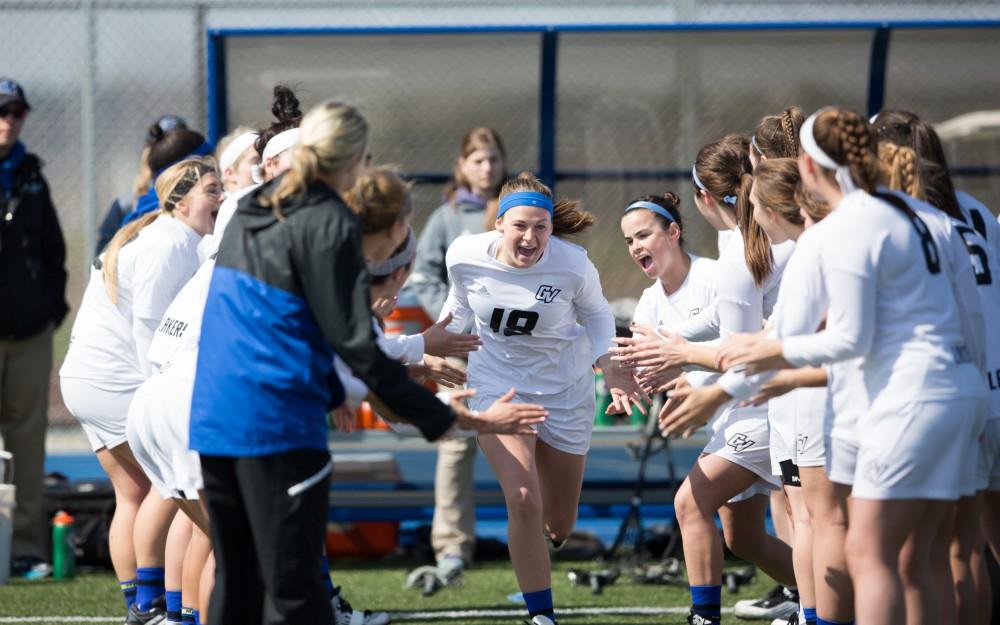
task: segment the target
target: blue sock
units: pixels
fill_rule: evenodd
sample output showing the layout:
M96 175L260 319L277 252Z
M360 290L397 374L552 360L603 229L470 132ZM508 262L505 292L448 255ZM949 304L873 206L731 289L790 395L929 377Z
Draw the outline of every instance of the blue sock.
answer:
M522 594L530 617L541 615L546 616L554 621L554 610L551 588L544 589L544 590Z
M127 610L135 603L137 591L136 580L121 581L118 583L123 594L126 610Z
M816 625L855 625L855 619L846 622L827 620L817 616L816 621Z
M331 578L329 564L329 560L325 552L321 559L322 577L330 599L335 595L335 588Z
M181 611L182 617L182 622L186 625L193 625L195 621L194 616L195 609L187 607L182 607Z
M817 621L816 608L812 608L802 607L802 615L804 618L805 625L817 625Z
M690 590L692 598L692 608L695 614L707 618L717 620L721 618L721 585L712 585L708 586L690 586Z
M137 593L135 602L138 609L144 611L149 610L154 600L165 594L164 581L164 577L165 571L163 567L144 567L137 569L136 573Z
M201 625L200 616L200 611L198 610L194 610L193 613L193 621L195 625Z
M173 623L178 623L182 622L182 617L181 613L182 607L182 594L180 590L174 591L169 590L165 592L167 621Z

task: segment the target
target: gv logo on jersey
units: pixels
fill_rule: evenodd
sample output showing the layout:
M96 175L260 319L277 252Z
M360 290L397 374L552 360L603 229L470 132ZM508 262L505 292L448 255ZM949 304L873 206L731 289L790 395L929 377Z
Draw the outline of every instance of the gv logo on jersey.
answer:
M552 303L556 297L561 291L561 289L555 288L550 285L541 285L536 292L535 296L536 300L546 303Z
M754 445L755 441L751 440L744 433L739 433L734 435L727 440L727 445L733 448L736 453L741 452Z
M694 317L700 313L701 312L701 308L700 307L696 307L689 310L689 319Z

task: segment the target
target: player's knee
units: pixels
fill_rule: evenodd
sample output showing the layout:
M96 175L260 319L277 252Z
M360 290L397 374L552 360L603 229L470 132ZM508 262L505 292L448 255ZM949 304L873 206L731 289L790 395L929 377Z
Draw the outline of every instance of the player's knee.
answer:
M697 505L693 498L690 489L682 487L675 493L674 502L675 514L679 524L683 527L689 525L698 521L701 515Z
M520 487L508 503L508 516L512 518L516 517L521 520L528 521L540 520L542 515L542 509L540 495L538 492L526 487Z

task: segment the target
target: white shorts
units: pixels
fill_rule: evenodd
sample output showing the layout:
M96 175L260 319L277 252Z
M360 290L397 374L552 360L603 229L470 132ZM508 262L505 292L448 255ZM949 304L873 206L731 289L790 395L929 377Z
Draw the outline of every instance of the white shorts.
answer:
M771 456L769 448L769 428L766 407L750 408L739 407L724 409L709 425L710 439L702 453L719 456L756 474L760 479L754 485L729 500L732 504L759 494L766 494L779 488L780 480L773 475L771 469Z
M794 398L795 412L795 448L794 463L800 467L825 467L826 457L824 443L824 421L826 413L827 399L829 394L826 388L803 388L794 390L791 394Z
M781 472L780 464L784 461L794 461L795 453L795 429L796 425L795 404L793 397L794 392L771 399L767 405L767 410L769 429L769 450L771 462L771 474L780 478Z
M97 451L103 448L110 449L127 442L126 428L129 406L136 391L109 391L99 387L94 381L77 378L61 377L60 384L63 400L68 410L80 423L91 444L92 450Z
M542 405L549 413L544 423L531 427L538 433L538 439L559 451L575 455L586 455L590 448L595 412L595 383L592 375L588 375L566 390L554 395L534 395L517 393L512 401L516 403L530 403ZM469 404L471 409L485 411L499 396L492 393L470 397Z
M128 422L128 440L133 453L140 465L162 497L198 499L198 491L202 486L200 459L197 453L188 449L188 430L197 352L187 352L175 358L169 367L155 374L144 383L136 393L131 405Z
M946 399L913 399L906 401L875 401L867 414L858 420L859 449L852 496L871 500L910 499L956 500L964 494L971 494L979 450L979 439L985 420L985 398L980 396Z
M989 418L986 422L983 432L980 438L980 456L979 469L976 482L977 490L1000 491L1000 418Z

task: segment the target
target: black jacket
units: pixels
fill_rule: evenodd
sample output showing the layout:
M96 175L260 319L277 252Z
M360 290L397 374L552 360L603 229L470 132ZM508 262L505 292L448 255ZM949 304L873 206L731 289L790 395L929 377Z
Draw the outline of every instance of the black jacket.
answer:
M358 219L336 193L320 182L282 206L284 217L280 222L270 208L260 205L261 195L272 192L280 177L243 198L221 241L204 314L190 420L191 447L205 455L238 456L274 454L302 448L326 448L326 409L343 401L343 388L334 372L332 358L335 351L397 416L415 424L429 440L440 437L454 421L456 415L428 390L409 379L404 367L384 354L377 346L372 320L368 273L361 252L361 227Z
M14 189L10 197L0 188L0 339L19 340L35 335L51 323L56 327L62 322L68 311L65 295L67 276L65 268L65 243L47 183L41 172L41 163L35 155L28 153L16 173Z

